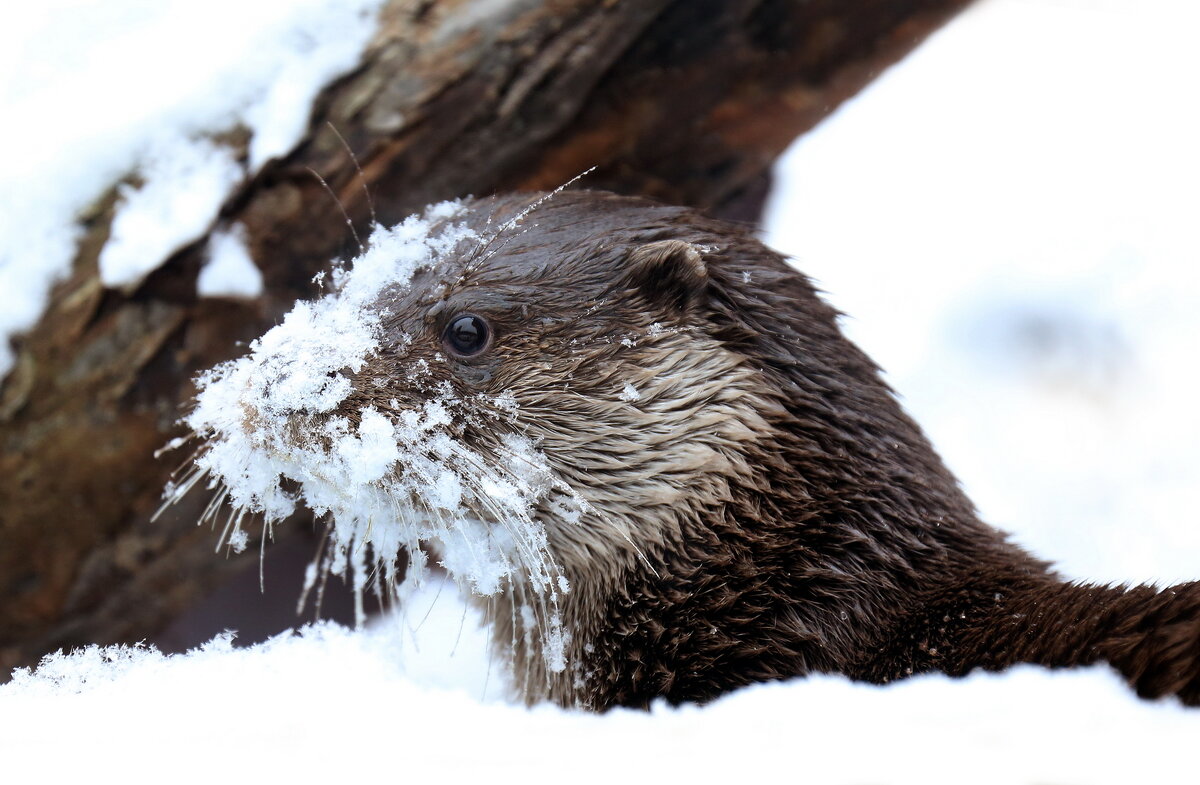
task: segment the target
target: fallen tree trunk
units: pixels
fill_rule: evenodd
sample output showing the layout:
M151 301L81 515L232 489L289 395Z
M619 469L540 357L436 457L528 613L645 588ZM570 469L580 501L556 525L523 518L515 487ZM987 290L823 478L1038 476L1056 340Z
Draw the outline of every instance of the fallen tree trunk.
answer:
M584 185L697 206L727 217L752 219L758 212L774 158L790 143L967 3L963 0L580 0L474 3L451 0L393 0L383 10L378 33L358 69L327 88L314 106L309 133L291 155L271 162L229 198L213 228L240 224L264 280L264 295L250 303L196 297L196 279L205 253L203 240L176 253L131 292L108 291L99 282L97 261L115 211L115 191L95 207L70 277L58 285L40 323L16 342L17 362L0 392L0 675L57 647L141 639L153 633L257 554L228 558L213 555L214 535L193 525L207 499L200 492L151 521L170 471L186 454L157 461L153 451L175 435L197 372L240 352L238 347L277 321L296 299L316 294L310 279L336 257L352 254L375 212L382 223L394 222L429 202L471 194L555 187L594 166ZM247 140L233 131L222 142L244 149Z

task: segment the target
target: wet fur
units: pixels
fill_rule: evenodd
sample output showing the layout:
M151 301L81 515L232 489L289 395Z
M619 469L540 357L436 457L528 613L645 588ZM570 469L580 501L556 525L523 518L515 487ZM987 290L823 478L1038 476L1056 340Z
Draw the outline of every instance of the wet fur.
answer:
M820 300L807 280L744 230L677 208L603 194L567 191L513 222L535 197L519 196L473 202L466 219L485 240L415 282L412 290L383 298L391 344L354 378L355 391L340 412L354 419L364 406L417 405L442 383L477 408L459 422L457 435L482 455L500 455L499 434L515 431L537 440L552 469L590 505L579 523L564 522L550 499L539 511L554 557L573 588L560 600L564 625L571 635L566 671L550 672L537 651L545 612L521 585L483 601L499 652L509 662L526 699L589 707L707 700L744 684L827 671L880 683L928 670L957 674L1027 662L1059 667L1109 661L1146 697L1174 694L1200 704L1200 585L1193 582L1162 591L1070 585L981 521L920 430L902 411L873 363L839 333L835 311ZM456 360L444 354L438 339L448 320L462 311L485 316L496 329L490 348L474 359ZM519 405L514 415L487 402L509 392ZM521 620L523 603L539 618L532 627ZM433 379L410 372L422 360ZM639 391L635 401L622 394L627 382Z

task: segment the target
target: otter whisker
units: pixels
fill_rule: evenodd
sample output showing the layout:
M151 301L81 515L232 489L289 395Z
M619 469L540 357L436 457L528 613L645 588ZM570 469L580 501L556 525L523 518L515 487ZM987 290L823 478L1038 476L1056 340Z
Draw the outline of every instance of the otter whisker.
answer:
M317 595L314 602L314 619L319 618L323 605L323 600L329 577L332 571L333 554L331 550L326 550L323 556L324 562L319 571L319 577L317 587ZM333 524L331 519L327 525L327 533L330 537Z
M207 470L203 469L193 463L188 468L181 481L177 484L169 484L164 490L163 501L151 516L151 522L155 522L167 508L181 501L207 474ZM172 473L172 477L182 468L185 464Z
M325 533L318 540L316 553L306 569L303 587L295 610L297 617L302 613L309 593L318 579L324 580L327 573L319 569L318 565L322 558L329 535L329 528L330 524L327 520Z
M189 431L182 436L172 439L166 444L154 451L153 456L157 459L166 453L177 449L194 439L199 438L199 434L194 431ZM205 449L203 444L194 451L192 456L186 459L171 473L174 477L180 469L191 461L199 451Z
M379 576L386 575L386 570L383 559L376 558L371 574L368 580L368 585L372 590L380 609L386 607L385 592L390 595L394 589L394 585Z
M208 504L198 520L198 526L210 520L215 530L217 512L221 507L229 494L229 489L222 483L215 491ZM221 544L220 539L215 549L219 551Z
M265 553L268 534L271 530L271 523L264 521L260 543L259 560L259 571L260 593L265 593ZM237 523L234 528L240 528L241 514L239 514ZM245 508L241 508L243 513Z
M473 255L475 260L469 260L464 266L464 277L477 270L489 259L505 249L512 239L522 235L529 230L528 228L508 237L502 245L488 252L492 244L506 232L514 228L526 217L574 184L593 172L598 167L592 166L542 196L521 210L492 233Z
M439 582L438 588L433 599L425 613L422 617L414 631L415 632L420 630L428 619L431 614L434 607L440 598L444 583L445 582Z
M229 513L226 518L226 522L218 539L215 551L219 552L222 547L226 545L227 539L231 531L236 531L233 527L233 523L234 519L242 508L235 505L230 507ZM227 491L222 498L222 502L214 510L213 521L214 527L218 516L217 508L224 506L223 502L228 495Z
M338 208L351 235L355 241L359 249L360 254L365 253L366 248L358 234L349 215L341 201L326 181L316 170L311 167L306 166L305 168L312 176L318 180L324 189L334 201Z
M343 136L338 130L332 121L327 121L326 125L337 138L349 156L355 168L369 211L371 217L372 225L377 226L378 220L372 197L367 186L366 178L359 161L357 157Z
M488 687L490 683L490 677L496 650L496 646L489 646L488 651L487 666L481 699L486 697ZM495 613L494 608L495 604L495 600L494 596L489 596L487 600L487 617L494 618Z
M528 652L533 650L532 630L526 623L522 610L529 607L526 598L523 583L511 587L514 601L512 605L513 609L514 651L525 651L524 661L518 664L522 665L521 682L521 691L527 691L531 678L532 659ZM517 632L519 628L521 648L517 646Z
M466 624L468 609L467 605L463 604L460 620L453 645L448 656L452 659L456 654ZM440 587L439 592L440 595Z

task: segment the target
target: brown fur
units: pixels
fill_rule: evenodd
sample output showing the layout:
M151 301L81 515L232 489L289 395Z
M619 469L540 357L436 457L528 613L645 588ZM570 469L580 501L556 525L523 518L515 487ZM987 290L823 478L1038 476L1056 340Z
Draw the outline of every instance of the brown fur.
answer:
M567 192L548 200L515 225L499 229L533 200L528 195L473 202L467 220L489 239L384 303L396 343L354 378L356 392L341 411L353 417L362 406L420 402L431 387L405 370L420 360L484 415L463 421L460 436L482 455L499 455L499 435L516 430L537 440L551 467L591 505L579 523L563 522L550 501L539 510L554 556L573 586L561 608L571 639L566 672L548 672L514 606L526 602L520 586L486 604L496 638L529 699L592 707L707 700L743 684L831 671L878 683L933 669L956 675L1029 661L1054 668L1109 661L1146 697L1174 694L1200 704L1200 584L1128 590L1068 584L981 521L918 427L904 414L873 363L839 333L835 311L818 298L808 280L743 230L682 209L603 194ZM444 356L439 339L446 321L461 312L480 314L496 328L491 348L466 361ZM519 404L514 419L485 401L510 392Z

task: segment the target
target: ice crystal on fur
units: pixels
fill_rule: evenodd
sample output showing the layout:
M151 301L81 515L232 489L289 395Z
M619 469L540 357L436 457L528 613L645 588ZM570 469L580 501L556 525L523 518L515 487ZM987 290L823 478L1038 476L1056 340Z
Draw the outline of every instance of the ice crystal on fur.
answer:
M549 468L533 442L517 433L498 435L498 453L485 457L454 436L454 424L471 413L448 387L433 387L424 403L404 409L392 398L387 413L366 404L350 418L342 406L354 389L349 373L357 373L382 349L384 309L379 306L381 295L406 289L417 270L437 268L440 260L464 243L480 241L473 232L454 222L459 203L443 203L390 229L377 229L368 248L350 268L334 267L331 293L312 303L299 303L282 323L251 344L249 355L219 366L200 377L196 406L185 422L204 443L188 476L167 491L168 503L179 498L205 477L216 494L203 518L215 520L225 500L230 510L221 541L244 546L243 517L261 513L268 526L290 515L300 503L330 520L329 538L316 569L308 571L308 589L327 574L341 575L354 585L359 623L364 619L362 599L374 579L375 591L395 601L400 595L399 561L402 550L410 556L405 582L421 582L429 555L436 557L463 588L485 596L512 589L540 607L542 651L551 672L564 669L567 639L557 609L559 596L570 588L549 552L545 531L532 510L543 499L578 521L581 505ZM502 419L510 419L518 404L510 393L493 401ZM417 380L429 376L428 363L417 359L405 371Z

